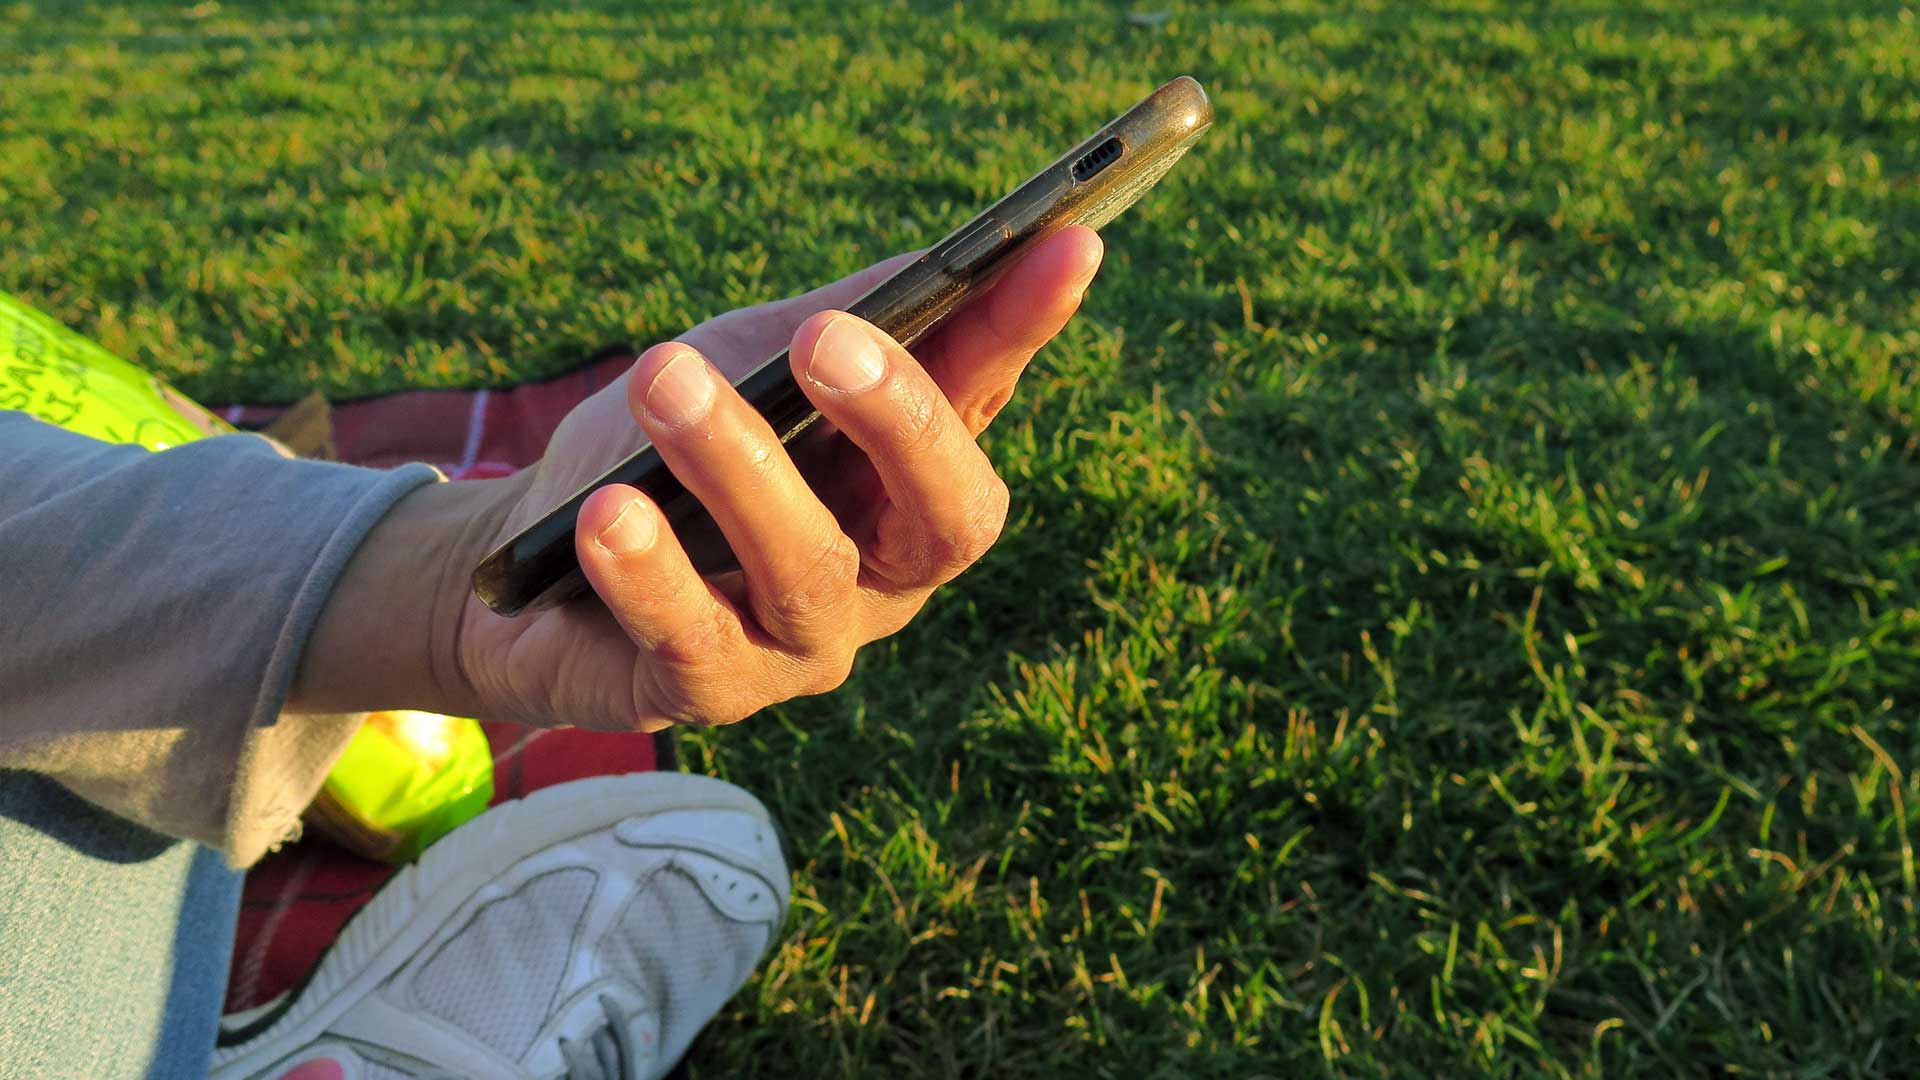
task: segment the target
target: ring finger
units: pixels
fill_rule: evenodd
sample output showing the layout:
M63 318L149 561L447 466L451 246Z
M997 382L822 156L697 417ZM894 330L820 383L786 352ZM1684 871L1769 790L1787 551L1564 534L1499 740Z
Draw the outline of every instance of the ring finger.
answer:
M869 459L887 495L870 525L867 565L898 590L923 590L946 582L977 560L999 535L1007 507L1007 490L942 390L904 348L874 327L850 314L828 311L809 319L797 332L791 349L796 377L816 406Z

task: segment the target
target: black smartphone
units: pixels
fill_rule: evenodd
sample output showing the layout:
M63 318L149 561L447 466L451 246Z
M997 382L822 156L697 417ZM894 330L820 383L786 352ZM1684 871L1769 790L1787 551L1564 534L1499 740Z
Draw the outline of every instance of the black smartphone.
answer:
M1184 75L1164 85L927 251L924 255L848 305L845 310L870 322L909 348L970 295L985 288L1032 245L1072 223L1098 228L1110 221L1160 179L1212 124L1212 107L1199 82ZM473 591L492 611L508 616L563 601L587 589L574 550L578 512L592 491L611 482L633 485L659 505L696 568L706 574L736 566L733 554L705 509L674 477L650 445L628 457L489 554L473 572ZM774 431L790 447L813 428L813 437L832 437L791 373L788 351L782 350L733 384L765 417Z

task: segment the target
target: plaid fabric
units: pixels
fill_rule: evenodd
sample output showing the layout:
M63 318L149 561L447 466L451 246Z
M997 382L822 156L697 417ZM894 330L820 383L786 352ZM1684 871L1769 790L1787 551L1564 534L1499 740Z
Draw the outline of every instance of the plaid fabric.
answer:
M505 476L537 459L556 425L574 405L621 374L634 361L631 350L609 348L572 373L550 381L501 390L405 392L333 406L331 413L334 443L342 461L389 467L414 460L437 464L452 480ZM394 868L344 852L322 841L311 840L292 845L258 863L246 876L225 1006L228 1012L257 1006L302 983L349 919L394 872ZM673 768L670 743L664 738L567 730L535 730L482 720L494 751L495 803L547 786L589 776ZM259 429L275 420L283 409L235 405L218 412L240 428Z

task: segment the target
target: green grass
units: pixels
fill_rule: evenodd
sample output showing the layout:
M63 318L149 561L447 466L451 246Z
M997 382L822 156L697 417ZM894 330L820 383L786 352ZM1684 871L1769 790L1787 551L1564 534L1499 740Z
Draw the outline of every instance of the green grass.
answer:
M1080 321L1051 348L988 444L1015 492L1016 519L995 554L860 664L847 689L685 741L691 761L764 795L789 833L798 891L784 946L696 1048L694 1076L1913 1075L1920 1070L1920 961L1915 910L1920 750L1920 26L1897 4L1189 5L1151 30L1086 0L877 13L856 4L531 5L252 3L0 10L0 284L209 401L505 382L558 372L607 339L659 340L707 314L792 291L936 236L1162 78L1192 71L1216 91L1218 126L1166 185L1106 231L1111 257Z

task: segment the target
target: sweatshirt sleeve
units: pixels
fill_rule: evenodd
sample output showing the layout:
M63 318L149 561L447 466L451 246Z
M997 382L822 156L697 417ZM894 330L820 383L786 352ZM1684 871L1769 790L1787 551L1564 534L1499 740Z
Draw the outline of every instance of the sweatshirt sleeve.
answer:
M146 827L213 846L241 867L298 833L300 816L361 717L281 713L307 638L353 552L382 515L406 494L440 476L425 464L384 471L288 458L266 439L248 435L219 436L158 452L98 442L14 412L0 411L0 766L44 772L90 800Z

